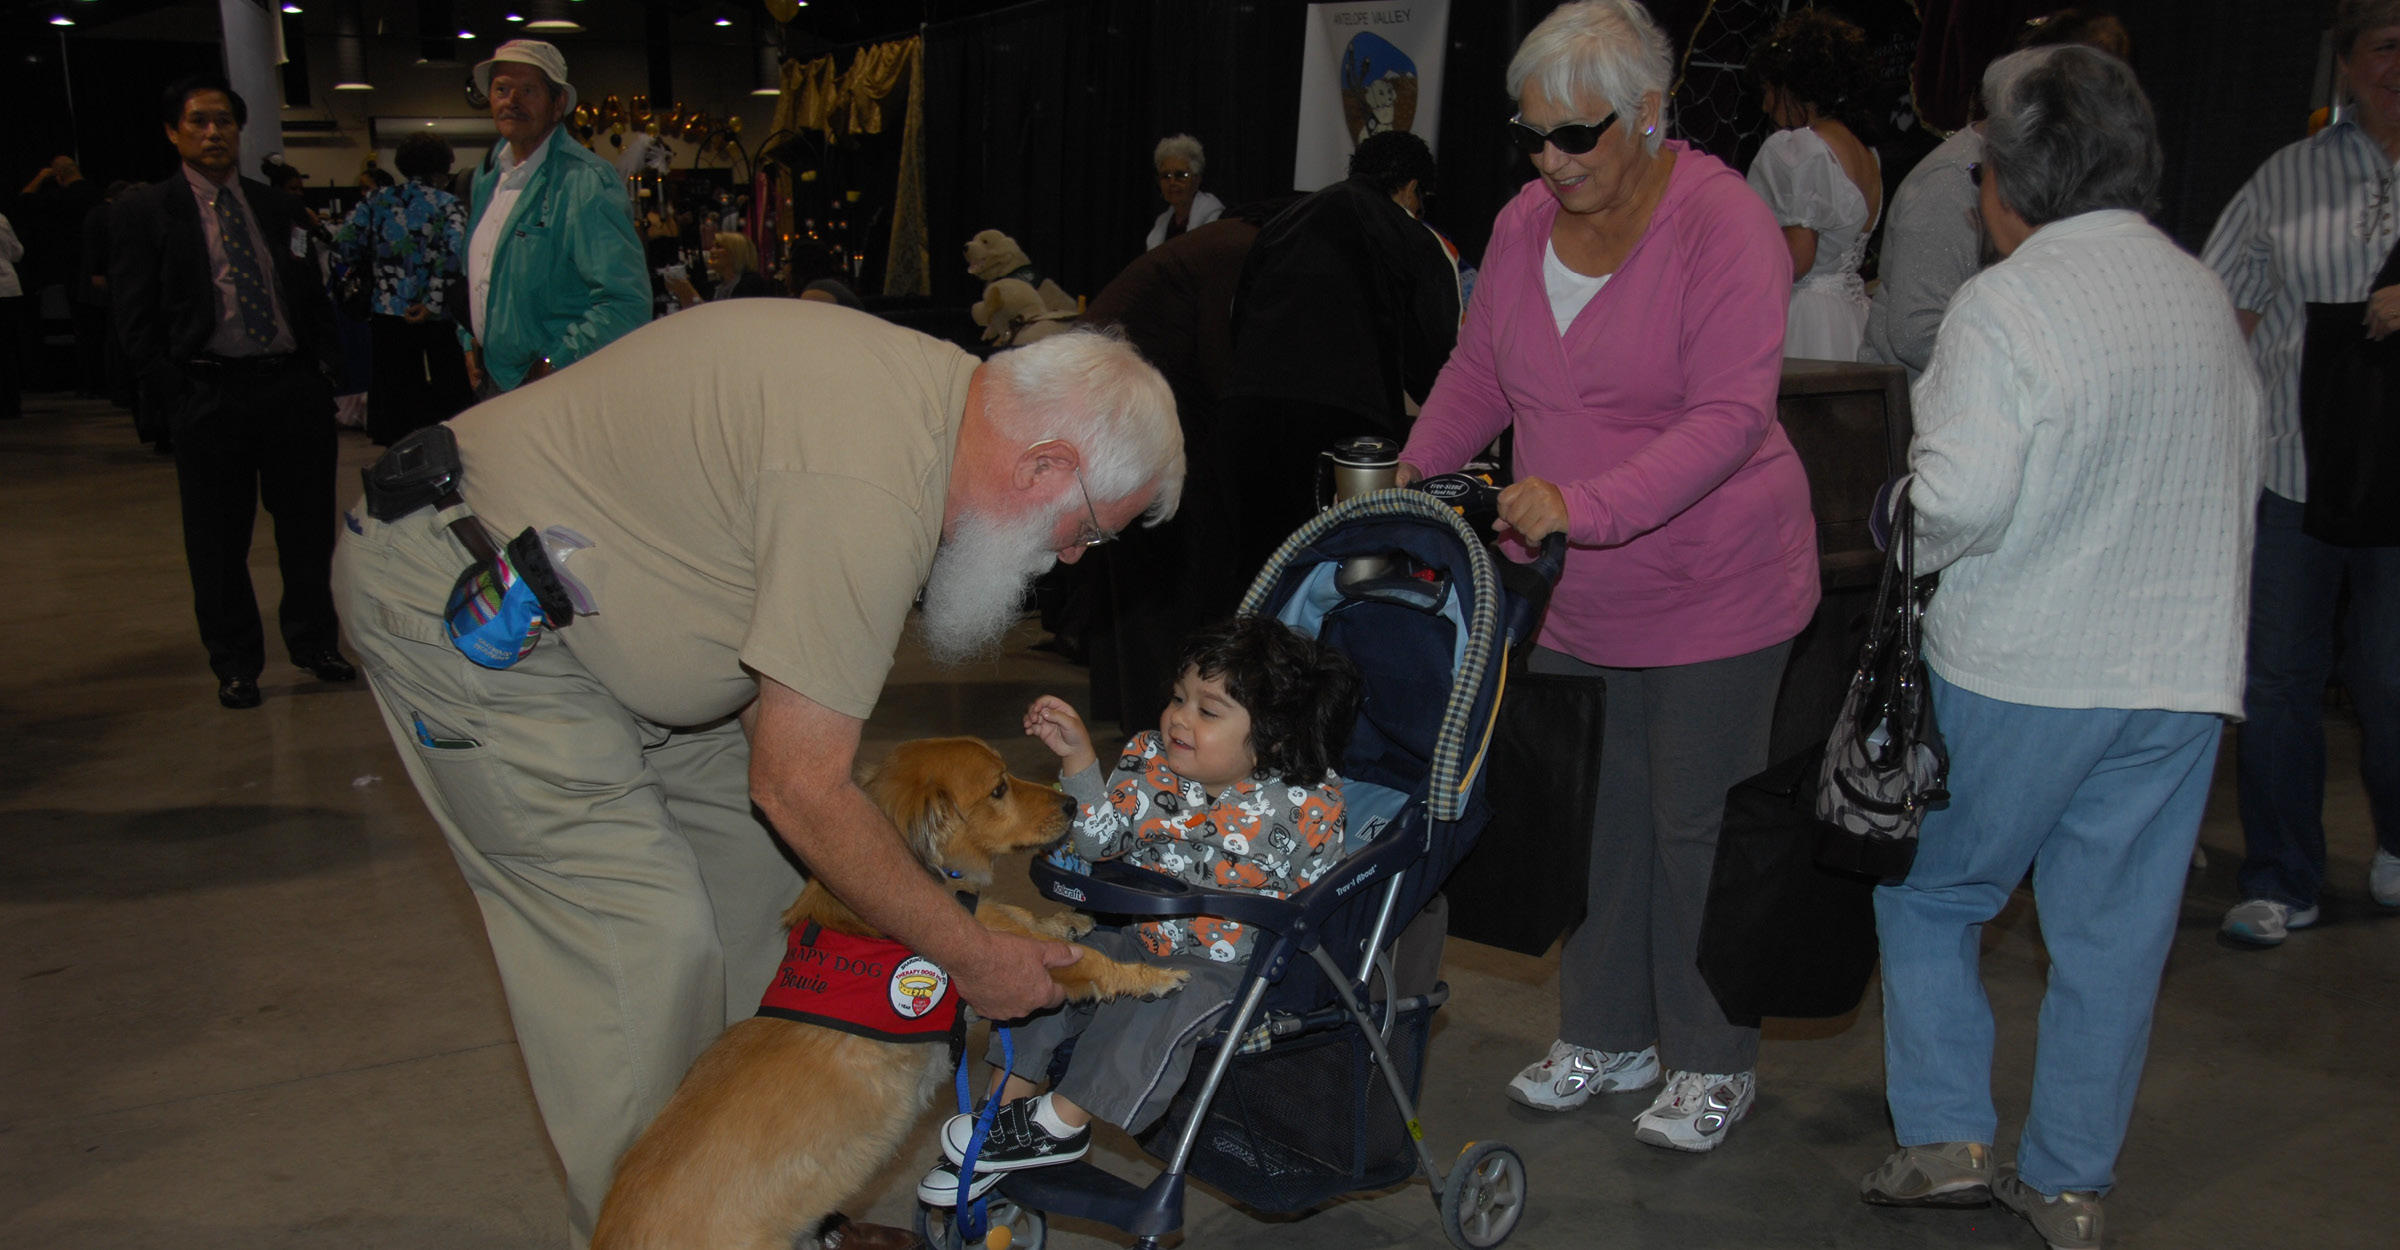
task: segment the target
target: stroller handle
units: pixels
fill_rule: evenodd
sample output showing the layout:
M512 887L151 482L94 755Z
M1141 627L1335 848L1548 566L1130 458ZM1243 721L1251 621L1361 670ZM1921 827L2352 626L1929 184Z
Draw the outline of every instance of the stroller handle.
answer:
M1563 531L1545 536L1534 559L1523 564L1500 556L1494 561L1503 587L1529 603L1532 617L1538 619L1563 571L1568 543ZM1499 489L1482 475L1469 472L1455 472L1421 479L1412 488L1431 495L1458 512L1476 532L1488 534L1497 518Z

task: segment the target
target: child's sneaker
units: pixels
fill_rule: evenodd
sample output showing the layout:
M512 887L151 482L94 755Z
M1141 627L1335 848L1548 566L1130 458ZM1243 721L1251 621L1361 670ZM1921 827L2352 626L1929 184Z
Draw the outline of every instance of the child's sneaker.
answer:
M976 1164L977 1176L1068 1162L1085 1156L1092 1136L1088 1124L1064 1138L1056 1136L1034 1120L1035 1108L1046 1101L1046 1095L1003 1105L995 1115L995 1121ZM975 1117L959 1113L944 1124L943 1153L952 1164L962 1164L975 1127Z
M916 1193L919 1202L932 1207L949 1208L958 1205L959 1178L957 1168L948 1162L935 1164L918 1182ZM983 1169L980 1164L969 1186L967 1201L972 1202L985 1196L998 1182L1004 1174Z
M1717 1074L1677 1071L1668 1078L1666 1088L1649 1109L1636 1118L1636 1138L1644 1143L1682 1151L1701 1152L1713 1150L1723 1139L1731 1125L1744 1117L1754 1101L1754 1073Z
M1617 1092L1641 1089L1659 1080L1660 1069L1655 1045L1638 1051L1605 1052L1589 1049L1560 1040L1554 1042L1545 1060L1525 1068L1507 1084L1506 1095L1519 1103L1542 1110L1563 1111L1582 1106L1594 1092Z

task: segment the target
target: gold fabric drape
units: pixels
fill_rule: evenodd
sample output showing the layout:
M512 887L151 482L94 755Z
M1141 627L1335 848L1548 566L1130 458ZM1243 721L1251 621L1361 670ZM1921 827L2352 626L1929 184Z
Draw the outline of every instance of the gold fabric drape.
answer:
M884 294L930 295L930 257L925 216L922 84L923 38L916 36L858 50L847 69L837 72L831 55L804 62L786 62L782 68L782 91L772 128L779 132L821 131L829 144L847 135L881 134L884 130L883 102L905 79L910 86L903 110L900 162Z

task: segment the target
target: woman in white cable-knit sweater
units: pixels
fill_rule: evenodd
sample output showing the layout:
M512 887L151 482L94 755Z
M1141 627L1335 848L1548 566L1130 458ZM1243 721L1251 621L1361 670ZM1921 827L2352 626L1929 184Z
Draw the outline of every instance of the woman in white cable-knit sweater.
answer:
M2112 1186L2224 719L2241 714L2248 556L2260 461L2260 398L2232 305L2217 277L2142 218L2162 165L2151 112L2130 69L2104 52L2056 48L1994 106L1979 176L1983 220L2004 260L1964 285L1951 303L1914 399L1917 432L1910 454L1918 570L1942 573L1924 628L1937 719L1950 751L1952 803L1928 816L1910 875L1877 891L1886 1005L1888 1096L1901 1150L1862 1184L1866 1201L1898 1205L1975 1205L1987 1194L2029 1218L2054 1246L2099 1247L2101 1195ZM2050 967L2031 1106L2013 1167L1994 1169L1993 1024L1978 976L1978 928L1997 914L2030 867Z

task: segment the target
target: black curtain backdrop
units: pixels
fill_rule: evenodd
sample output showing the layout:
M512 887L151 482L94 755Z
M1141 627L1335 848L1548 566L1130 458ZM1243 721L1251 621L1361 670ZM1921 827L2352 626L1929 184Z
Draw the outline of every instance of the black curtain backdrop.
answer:
M966 273L959 249L976 230L998 228L1016 237L1036 264L1074 294L1095 294L1137 250L1159 209L1148 155L1157 138L1181 131L1200 137L1208 152L1205 186L1231 205L1290 191L1306 5L1300 0L1041 0L979 18L935 25L927 33L928 218L936 304L972 302L981 285ZM2251 0L2120 0L2114 6L2135 39L2134 63L2156 106L2168 163L2157 220L2195 250L2227 199L2272 150L2302 136L2320 34L2329 20L2333 0L2298 0L2266 7ZM1533 173L1507 145L1502 127L1513 106L1503 92L1504 67L1524 33L1550 10L1546 0L1454 0L1438 136L1441 183L1427 218L1456 241L1469 262L1479 259L1496 212ZM1984 31L1976 46L1953 51L1957 74L1972 80L2014 33L2026 0L1924 0L1930 27ZM1709 8L1708 0L1652 0L1652 10L1679 50ZM1850 0L1863 21L1882 16L1879 2Z

